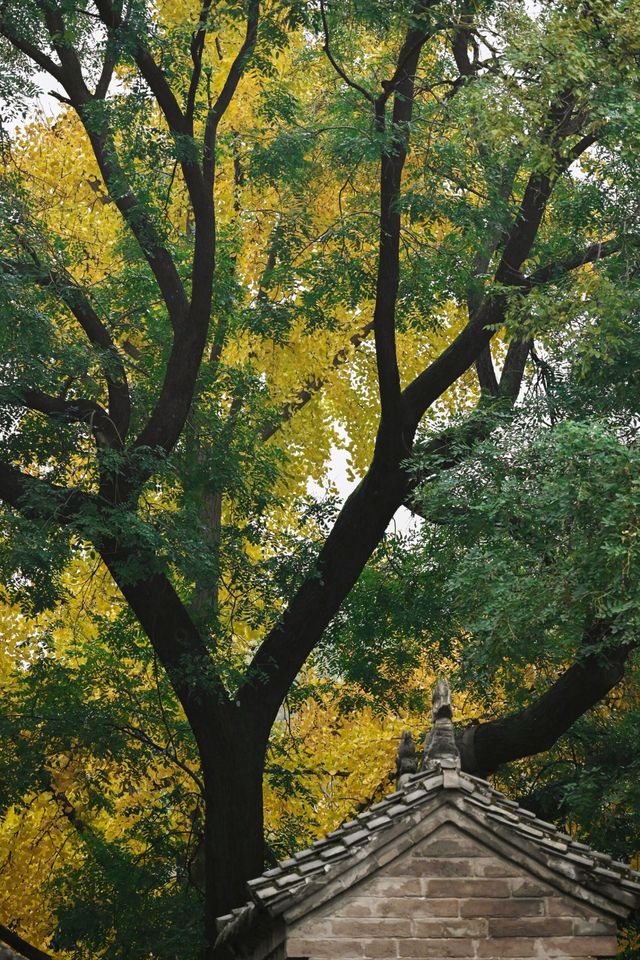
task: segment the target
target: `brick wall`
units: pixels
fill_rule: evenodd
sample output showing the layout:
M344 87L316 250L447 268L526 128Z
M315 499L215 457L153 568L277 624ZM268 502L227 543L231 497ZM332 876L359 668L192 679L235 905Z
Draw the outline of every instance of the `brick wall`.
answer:
M519 865L498 855L448 823L411 850L379 870L373 878L364 881L288 930L287 957L377 960L443 958L543 958L610 957L616 953L615 921L560 893L528 873Z

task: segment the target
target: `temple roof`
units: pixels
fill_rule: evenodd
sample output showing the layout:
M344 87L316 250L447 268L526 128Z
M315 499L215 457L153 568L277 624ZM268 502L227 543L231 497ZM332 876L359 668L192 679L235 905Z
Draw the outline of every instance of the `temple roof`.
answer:
M439 685L434 694L434 724L425 746L424 769L414 774L402 773L400 788L306 849L293 855L248 883L249 903L218 920L221 941L231 937L261 916L292 922L332 897L332 890L343 891L388 861L383 852L391 841L397 857L398 839L406 839L407 850L415 841L415 829L431 819L434 827L451 820L483 842L500 846L526 862L524 869L539 870L548 882L622 918L640 904L640 875L626 865L579 842L500 793L487 782L461 771L458 753L453 747L451 712L446 688Z

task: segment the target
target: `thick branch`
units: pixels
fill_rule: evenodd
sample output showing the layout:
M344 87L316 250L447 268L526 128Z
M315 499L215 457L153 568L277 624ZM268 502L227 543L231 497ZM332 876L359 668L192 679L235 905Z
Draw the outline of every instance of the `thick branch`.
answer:
M345 503L333 528L322 548L313 569L298 591L279 621L262 643L254 657L245 682L236 696L242 708L255 711L260 721L262 732L267 735L282 701L304 662L320 639L324 630L355 583L409 489L409 477L399 464L392 468L374 463L366 475Z
M383 85L384 92L375 102L376 125L379 132L386 135L388 142L381 155L380 178L380 231L374 314L373 318L381 412L380 427L376 444L375 457L408 453L411 438L404 436L400 382L395 336L396 306L400 275L400 243L401 221L400 205L402 176L408 150L410 126L413 114L416 73L422 48L430 34L422 25L409 29L399 54L397 66L392 80ZM386 129L385 104L392 90L394 97L390 130ZM416 5L415 16L423 15L431 4L423 1Z
M427 409L482 353L488 345L496 330L504 321L507 305L505 293L488 294L471 317L468 324L448 348L403 391L404 414L408 430L414 430ZM502 255L495 274L496 282L505 286L522 286L521 265L529 255L546 209L553 185L550 174L535 172L529 178L518 213L504 243Z
M466 5L461 13L455 27L452 44L452 50L454 57L460 76L465 78L473 76L475 70L474 65L469 56L469 44L472 37L472 16L468 5Z
M63 74L62 67L54 62L50 57L33 44L30 40L17 34L6 21L4 15L5 5L0 6L0 34L4 36L13 46L24 54L58 82L63 83L62 76Z
M582 251L564 259L542 266L527 276L523 276L519 284L527 290L561 278L587 264L594 263L620 252L626 242L631 246L640 246L640 236L632 238L614 238L604 241L591 244Z
M13 465L0 461L0 498L29 519L48 521L55 518L57 522L66 525L73 523L82 507L92 502L92 497L75 488L66 488L58 486L42 479L25 474Z
M174 342L158 402L147 424L136 441L136 445L171 450L180 436L191 406L197 375L200 368L210 318L215 257L216 227L213 193L215 178L215 155L217 127L229 104L243 74L256 42L259 14L259 0L250 0L245 39L231 67L217 101L209 112L205 129L202 168L204 187L202 204L197 211L195 204L196 231L192 271L192 296L186 328Z
M113 578L141 624L168 675L190 723L204 758L210 754L213 727L230 705L226 692L215 670L207 648L170 581L151 556L147 556L137 547L123 545L112 539L101 540L95 536L95 512L105 505L78 490L61 488L40 479L28 476L11 465L0 462L0 498L31 520L50 520L54 517L61 524L74 524L82 532L80 513L83 506L92 504L92 520L93 540Z
M499 396L511 400L515 403L518 397L524 375L527 360L533 347L533 339L520 340L515 337L509 345L503 367L499 385Z
M101 19L111 32L121 31L132 48L133 56L140 73L150 88L163 115L170 131L176 138L193 137L192 117L182 111L175 95L165 75L148 48L143 42L124 21L120 10L116 9L109 0L94 0ZM180 165L193 207L196 225L199 219L203 220L202 226L206 228L205 219L208 219L209 207L205 183L198 163L193 152L182 147L180 153ZM198 34L202 31L202 43L204 40L208 4L205 5Z
M72 88L82 98L89 96L89 91L85 83L79 57L77 51L69 41L65 23L58 7L43 0L37 0L43 15L52 45L60 61L62 70L62 83L72 97Z
M193 70L186 101L185 116L192 131L196 97L202 70L202 61L205 45L207 26L211 4L211 0L203 0L197 28L192 37L190 47L193 65Z
M0 940L13 950L17 951L26 960L55 960L51 955L34 946L6 926L0 924Z
M568 668L544 694L523 710L500 719L469 727L459 737L463 768L469 772L485 777L505 763L546 751L587 711L599 703L623 677L626 662L635 645L629 643L608 651L587 656Z
M52 74L64 87L72 104L84 126L105 184L121 215L136 238L161 290L174 327L184 321L188 312L188 301L176 267L169 253L165 248L150 216L133 192L120 162L115 145L105 121L96 129L95 116L92 107L97 103L85 84L77 52L67 40L69 33L59 10L47 4L44 8L44 18L54 47L61 61L60 66ZM9 36L9 40L21 49L18 40ZM108 0L104 0L105 4L112 10Z
M91 427L97 445L101 448L121 448L120 438L111 419L105 410L97 402L84 398L69 400L62 397L56 397L36 389L23 389L8 393L10 398L34 411L40 412L48 416L70 422L76 422L85 423Z
M215 727L221 723L224 709L230 707L228 696L217 674L207 648L186 609L168 578L159 568L153 557L144 557L137 548L121 545L112 540L96 544L106 565L128 604L134 612L167 673L197 740L203 760L210 755ZM139 571L141 564L146 573L136 577L131 571L132 564Z
M480 388L485 393L491 396L496 396L499 391L499 386L492 358L490 346L486 346L479 355L475 363L476 371Z
M0 259L0 269L30 278L39 285L53 290L72 313L92 345L105 353L108 362L102 364L108 392L108 417L116 433L120 446L124 443L128 430L131 411L130 397L126 372L116 346L107 328L94 309L86 294L66 272L52 271L38 264Z
M437 359L407 386L403 392L403 404L408 428L414 432L424 413L439 396L464 373L488 345L497 328L503 324L507 303L505 295L500 293L488 296L474 319L470 321L456 338Z
M185 324L189 310L189 303L183 285L172 257L161 241L158 231L150 216L132 190L121 164L112 138L105 124L97 133L93 127L91 105L87 102L76 108L84 125L103 179L109 193L124 220L135 237L148 263L161 291L173 327L177 328Z

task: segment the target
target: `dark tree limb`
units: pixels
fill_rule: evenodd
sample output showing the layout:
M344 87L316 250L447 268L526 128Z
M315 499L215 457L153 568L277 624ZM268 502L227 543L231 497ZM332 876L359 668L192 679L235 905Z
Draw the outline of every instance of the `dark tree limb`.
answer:
M0 259L0 269L30 278L37 284L53 291L68 308L93 346L104 352L107 362L102 364L108 392L108 416L117 434L120 445L124 444L128 431L131 412L131 404L126 371L118 350L107 328L93 307L87 295L66 272L48 269L39 263L31 264L11 260Z
M123 219L135 237L155 278L167 308L168 314L174 329L185 325L189 312L189 302L183 285L172 257L163 244L154 223L141 202L132 190L120 162L115 145L105 124L98 132L93 128L90 104L88 100L76 107L84 126L109 195L117 207Z
M183 112L173 91L165 75L148 48L123 19L122 11L109 0L94 0L100 18L113 36L120 32L132 48L133 56L139 71L155 98L171 133L176 137L193 137L192 117ZM206 232L211 228L208 222L209 206L206 186L196 156L189 151L182 149L180 153L180 166L193 208L196 225ZM206 18L207 14L206 9L197 33L206 30ZM202 43L204 43L204 32L202 32Z
M437 359L411 382L405 389L402 396L405 420L409 431L415 432L422 417L431 404L460 376L471 366L493 337L496 328L500 327L504 321L507 304L506 296L501 293L487 296L476 315Z
M51 43L60 61L62 72L62 82L70 94L69 85L73 86L83 96L89 96L89 91L85 84L80 61L77 51L68 40L66 32L66 26L59 8L54 4L49 3L44 0L35 0L40 8L48 31Z
M6 20L4 14L4 10L0 7L0 34L4 36L12 45L35 63L58 82L63 86L63 72L62 67L41 50L27 38L21 36L13 30Z
M463 768L468 772L484 777L497 771L503 764L546 751L585 713L600 702L622 679L626 663L636 644L626 643L612 649L583 657L566 670L549 689L525 709L497 720L470 726L460 734L458 740Z
M533 340L529 338L521 340L516 337L509 344L503 366L499 384L498 393L499 397L510 399L514 404L518 397L524 375L526 363L533 348Z
M469 56L469 46L473 36L472 31L472 25L473 21L472 12L472 8L470 4L465 4L458 18L454 31L452 45L451 43L452 51L460 76L467 78L472 76L475 72L475 66L472 62Z
M113 422L106 411L97 402L84 398L70 400L54 396L33 388L11 389L8 398L39 413L68 422L78 422L87 424L91 429L98 447L103 449L108 448L121 449L121 440Z
M152 556L142 556L138 545L120 543L112 538L99 539L94 536L93 540L114 580L141 623L169 677L188 718L201 750L210 751L212 730L229 703L225 689L215 671L208 650L172 584ZM44 480L26 475L11 465L0 462L0 498L28 518L37 521L54 519L83 533L82 509L90 505L94 514L105 506L99 500L74 489L61 488ZM147 570L143 578L131 572L131 564L135 569L142 563Z
M508 302L504 292L487 294L466 326L448 348L403 391L404 414L408 431L415 431L420 420L428 408L454 380L461 375L486 349L495 331L504 321ZM519 287L525 294L528 290L522 283L521 266L529 256L542 221L554 182L550 174L536 171L530 177L525 188L519 210L505 238L495 276L496 283L508 287Z
M476 371L481 391L491 396L497 396L499 390L499 386L491 353L490 346L486 346L481 352L475 362Z
M527 276L523 276L519 285L526 289L531 289L559 279L587 264L599 262L621 251L626 244L632 247L638 247L640 243L640 236L624 238L615 237L605 241L596 242L569 257L542 266Z
M400 199L402 177L408 150L410 126L413 114L415 91L415 78L422 49L430 32L420 23L409 28L398 56L397 67L391 80L383 83L383 92L375 101L376 129L390 141L382 151L380 166L380 227L378 261L373 319L380 404L380 427L376 443L374 458L396 458L409 452L411 438L405 436L396 342L396 306L400 275L400 244L401 222ZM422 19L432 3L419 0L414 9L415 18ZM390 125L387 130L386 103L392 92L394 97Z
M0 940L13 950L18 952L26 960L54 960L51 954L46 953L33 945L6 926L0 924Z
M0 498L29 519L38 521L54 519L63 525L68 525L75 522L82 508L90 504L96 505L95 499L77 488L61 487L43 479L26 474L13 465L0 461Z
M158 284L174 327L185 321L188 313L189 303L176 267L168 251L164 246L149 213L133 192L120 162L114 141L105 122L96 130L92 107L96 101L86 85L77 51L65 39L68 34L64 20L58 9L47 4L43 6L46 25L61 63L52 73L49 67L44 67L65 89L72 105L84 127L109 194L114 201L121 215L138 242ZM113 10L108 0L99 0ZM41 65L38 59L31 57Z
M229 71L217 100L208 113L204 134L202 160L203 196L201 204L194 204L196 231L192 270L192 294L187 327L174 342L159 399L144 429L136 441L136 445L171 450L180 436L192 403L197 375L201 364L210 318L215 261L216 225L213 191L215 179L215 157L217 130L243 75L256 43L260 9L259 0L249 0L249 6L245 37Z
M213 732L229 705L228 696L215 670L207 648L171 582L152 556L143 556L138 544L127 544L112 538L98 539L92 525L94 543L119 589L136 615L166 671L190 723L201 751L206 757L210 752ZM82 510L90 505L94 525L96 512L105 507L100 500L75 489L62 488L41 479L29 476L9 464L0 462L0 498L29 519L39 521L55 519L58 523L73 527L83 536ZM143 577L134 572L141 564L146 571Z
M225 708L231 707L228 695L216 672L208 650L199 632L169 579L152 556L144 558L137 546L122 544L112 539L95 543L104 562L125 599L135 613L167 673L178 698L186 714L203 757L209 756L216 725L221 725ZM129 570L130 562L146 564L147 572L143 578L132 575Z
M492 407L496 406L502 411L513 407L517 400L521 387L527 361L533 345L531 340L521 341L514 339L509 345L495 394L485 394L462 427L446 430L440 435L421 445L416 452L428 461L433 458L436 464L435 468L439 471L452 469L473 452L475 445L489 436L495 428L497 422L491 415ZM418 486L429 478L419 473L413 475L404 506L416 515L423 516L420 506L414 501L413 494Z
M215 176L215 148L218 126L231 101L252 54L257 40L260 14L260 0L248 0L248 11L245 34L242 44L231 66L221 90L215 102L208 112L203 141L203 150L202 169L206 184L212 187Z
M185 110L185 116L192 132L193 132L193 122L196 98L202 70L202 61L205 45L208 19L211 6L211 0L204 0L201 7L197 28L191 39L190 49L193 65L192 75L190 81Z

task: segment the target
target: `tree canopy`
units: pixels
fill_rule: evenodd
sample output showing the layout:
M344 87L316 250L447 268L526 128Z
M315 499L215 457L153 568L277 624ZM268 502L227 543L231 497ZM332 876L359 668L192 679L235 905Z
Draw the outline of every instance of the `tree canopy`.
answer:
M215 918L243 901L246 881L387 789L399 732L425 733L424 692L443 670L456 692L464 769L497 778L519 799L622 858L638 857L638 549L639 280L640 4L634 0L160 0L6 0L0 4L0 471L1 531L0 861L9 880L0 894L0 939L30 958L103 956L163 960L217 957ZM347 481L334 480L337 450L346 458ZM414 515L411 525L393 525L401 507Z

